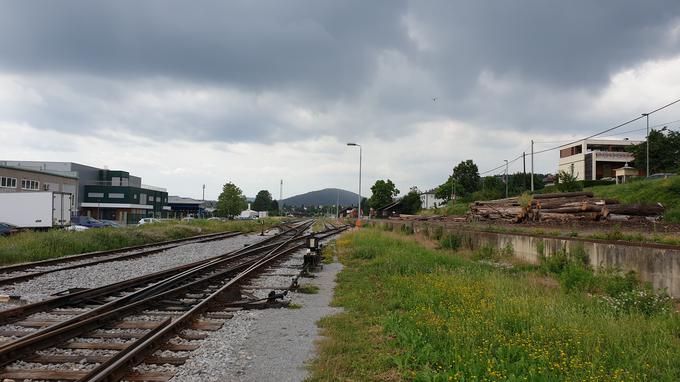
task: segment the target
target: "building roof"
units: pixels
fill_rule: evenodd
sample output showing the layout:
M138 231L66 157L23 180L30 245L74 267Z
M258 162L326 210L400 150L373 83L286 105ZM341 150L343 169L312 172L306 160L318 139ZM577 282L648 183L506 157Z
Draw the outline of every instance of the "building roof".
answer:
M77 176L64 173L56 172L41 170L33 168L22 167L14 166L0 165L0 168L4 168L9 169L20 171L43 174L54 176L65 178L76 179L77 181L78 177Z
M560 148L567 148L571 147L575 145L580 145L584 143L589 144L615 145L635 145L643 143L644 141L631 140L625 139L583 139L585 140L574 141L568 144L560 146Z
M193 198L177 196L168 196L168 204L184 204L199 205L203 203L203 201L194 199Z

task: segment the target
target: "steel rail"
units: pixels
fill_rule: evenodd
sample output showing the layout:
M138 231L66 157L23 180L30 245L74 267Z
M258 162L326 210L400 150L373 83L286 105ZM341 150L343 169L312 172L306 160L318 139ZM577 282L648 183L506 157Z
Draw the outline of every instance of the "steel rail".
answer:
M169 337L183 328L197 316L202 314L211 307L214 302L229 289L234 288L236 284L251 276L256 271L261 269L266 265L284 255L304 248L304 244L299 244L279 251L273 250L267 255L256 261L250 266L228 281L206 298L194 306L180 317L168 325L164 326L151 335L136 341L118 354L100 365L77 381L82 382L118 381L124 377L132 367L142 362L150 353L154 351ZM340 227L324 237L331 235L346 229L346 227Z
M37 302L20 306L10 309L0 311L0 325L11 323L32 314L68 305L72 305L89 300L121 292L125 290L154 282L160 279L164 279L186 270L217 259L240 255L246 255L251 252L264 247L270 247L272 242L277 240L284 235L288 234L291 230L289 229L278 234L252 244L247 247L236 250L220 255L160 271L115 283L63 295Z
M131 312L146 308L155 301L173 296L184 291L187 291L218 278L226 276L242 269L258 260L256 259L226 269L180 286L172 287L177 284L167 284L168 289L161 291L156 294L118 307L123 299L128 300L129 295L113 302L105 308L100 307L33 333L4 345L0 346L0 365L4 366L18 359L26 353L41 349L77 336L83 333L100 327L113 320L118 319ZM267 255L280 249L291 241L301 239L294 236L268 251ZM300 232L307 228L305 227Z
M38 266L52 265L57 263L73 261L91 257L106 256L120 252L125 252L159 246L206 238L233 233L240 234L240 232L228 231L201 235L185 238L146 244L135 246L131 246L108 250L83 253L65 256L57 258L36 261L4 266L0 266L0 273L5 273L19 271Z
M35 278L43 275L61 271L79 268L116 261L120 261L143 257L158 253L185 245L220 240L240 235L242 233L236 232L230 233L197 240L187 241L182 243L129 254L124 254L119 256L109 257L97 260L96 257L90 262L81 263L50 269L4 278L0 278L0 285L9 285Z

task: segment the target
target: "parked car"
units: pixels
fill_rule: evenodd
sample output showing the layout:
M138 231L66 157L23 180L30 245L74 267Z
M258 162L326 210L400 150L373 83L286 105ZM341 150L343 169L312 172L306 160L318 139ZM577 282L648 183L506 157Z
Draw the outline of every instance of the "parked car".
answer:
M0 236L8 236L16 233L20 231L19 230L18 227L12 224L1 222L0 223Z
M193 217L189 216L182 218L181 221L193 221L194 219Z
M143 218L137 223L140 225L154 223L160 222L160 220L155 218Z
M105 224L98 220L88 216L79 216L78 219L76 226L77 225L83 226L89 228L100 228L105 227Z
M105 227L119 228L123 226L122 225L115 221L109 220L103 220L103 219L99 221L104 224Z
M90 229L90 228L85 226L79 225L71 225L69 226L64 228L64 230L71 231L78 231L76 232L84 231Z
M665 179L669 177L675 176L675 174L673 173L656 173L649 176L648 179Z
M221 221L225 219L218 217L217 217L211 217L206 220L211 221Z

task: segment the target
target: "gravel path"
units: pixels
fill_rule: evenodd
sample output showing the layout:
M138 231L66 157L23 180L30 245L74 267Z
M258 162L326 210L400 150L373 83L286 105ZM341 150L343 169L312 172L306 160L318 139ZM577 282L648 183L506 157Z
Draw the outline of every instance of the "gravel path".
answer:
M226 253L252 243L262 240L262 236L254 235L241 235L213 242L187 244L148 256L129 260L117 261L51 273L21 283L0 287L0 294L20 295L25 302L34 302L42 300L57 292L72 288L92 288L117 282L181 265ZM0 304L0 310L17 306L10 304Z
M245 311L236 312L233 319L227 321L219 331L212 333L193 354L186 364L180 367L172 382L224 381L256 382L269 381L283 382L304 380L308 375L305 365L314 355L315 347L314 342L320 338L316 322L324 316L338 313L341 309L330 307L336 276L343 266L339 263L325 264L323 270L315 275L318 277L300 279L301 284L312 284L319 287L319 294L289 293L291 303L301 305L301 309L276 309ZM298 273L291 267L301 265L303 252L299 252L283 263L282 267L252 281L250 286L267 286L271 287L289 285L292 278L279 274ZM269 291L255 289L253 294L260 295Z

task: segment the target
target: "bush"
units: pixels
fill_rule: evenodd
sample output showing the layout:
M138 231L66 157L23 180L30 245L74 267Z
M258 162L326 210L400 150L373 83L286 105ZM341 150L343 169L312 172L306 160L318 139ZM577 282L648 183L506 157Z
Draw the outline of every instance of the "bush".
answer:
M680 223L680 207L676 207L670 209L663 214L663 220L667 222L674 223Z
M557 189L561 192L572 192L579 191L583 190L583 184L578 181L575 176L566 172L561 170L557 175L557 179L558 183L556 185Z
M593 271L575 262L568 262L559 275L560 284L567 290L570 291L574 290L591 292L595 290L596 283Z
M436 240L434 241L440 241L443 236L443 227L441 226L436 226L433 231L432 234L432 239Z
M658 294L649 288L637 288L614 297L603 297L602 300L606 302L617 314L623 314L638 313L649 317L658 314L667 314L673 311L672 299L666 294Z
M485 245L476 250L473 256L474 261L475 260L489 260L494 259L495 255L495 251L494 247Z
M439 242L441 247L447 249L455 250L459 249L462 245L463 240L461 236L457 234L453 233L448 233L442 237Z
M640 283L637 275L634 271L630 271L624 275L619 271L615 269L605 269L597 272L596 276L599 288L608 295L616 297L624 293L629 292L637 288Z

